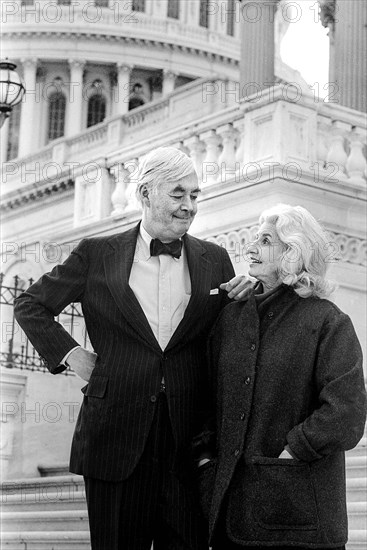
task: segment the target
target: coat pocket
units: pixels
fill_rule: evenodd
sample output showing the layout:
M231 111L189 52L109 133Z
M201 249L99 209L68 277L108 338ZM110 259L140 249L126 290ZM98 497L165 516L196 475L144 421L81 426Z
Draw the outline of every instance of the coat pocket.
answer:
M85 396L89 397L104 398L106 391L108 383L108 376L104 376L92 375L88 383L88 384L81 389Z
M272 530L316 530L318 526L318 519L315 493L312 480L310 467L308 463L297 460L261 457L255 457L252 461L256 474L254 512L254 517L256 521L262 528Z

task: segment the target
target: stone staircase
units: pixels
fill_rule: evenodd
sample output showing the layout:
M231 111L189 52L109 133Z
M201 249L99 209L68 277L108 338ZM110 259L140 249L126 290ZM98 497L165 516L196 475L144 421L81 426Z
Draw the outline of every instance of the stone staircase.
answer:
M42 477L4 482L2 486L2 538L1 549L6 550L90 550L90 544L87 513L83 481L82 477L68 474L66 468L55 467L51 468L40 468ZM348 452L346 457L347 475L347 494L349 525L349 541L346 550L367 550L367 437L364 437L355 449Z
M3 482L2 489L2 537L1 549L6 550L90 550L90 544L89 529L83 478L80 476L68 474L66 468L58 467L57 471L58 475L52 475L54 469L40 469L42 477Z
M364 436L356 448L346 453L347 489L347 503L349 526L349 540L347 546L347 550L367 550L367 437Z

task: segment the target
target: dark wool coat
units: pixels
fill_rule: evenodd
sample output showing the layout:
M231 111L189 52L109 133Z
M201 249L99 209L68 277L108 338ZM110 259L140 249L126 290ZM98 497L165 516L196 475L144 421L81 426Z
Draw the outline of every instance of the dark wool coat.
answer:
M366 413L366 395L363 377L361 348L350 319L328 300L316 298L301 298L289 287L284 285L257 306L253 293L247 302L229 304L222 312L210 337L211 362L216 381L216 459L204 467L200 475L209 479L213 491L209 518L211 538L225 497L227 535L239 545L290 545L314 548L341 546L347 541L347 525L344 451L353 448L362 437ZM298 460L277 458L287 444Z

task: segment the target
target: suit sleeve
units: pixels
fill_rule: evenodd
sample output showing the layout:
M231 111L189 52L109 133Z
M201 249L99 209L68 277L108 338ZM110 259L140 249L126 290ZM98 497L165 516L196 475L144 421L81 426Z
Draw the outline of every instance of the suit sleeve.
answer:
M315 384L318 395L318 402L316 410L300 424L294 427L287 435L288 444L297 458L306 461L311 461L332 453L351 449L356 445L363 435L366 413L366 393L363 374L361 348L352 323L348 316L340 312L336 316L325 321L321 335L318 354L315 367Z
M62 312L64 308L72 302L81 302L85 286L88 269L87 240L83 240L70 255L63 264L56 266L51 272L47 273L14 300L14 316L32 344L44 360L47 367L51 373L56 374L63 371L66 367L59 365L63 357L73 348L79 345L55 318Z

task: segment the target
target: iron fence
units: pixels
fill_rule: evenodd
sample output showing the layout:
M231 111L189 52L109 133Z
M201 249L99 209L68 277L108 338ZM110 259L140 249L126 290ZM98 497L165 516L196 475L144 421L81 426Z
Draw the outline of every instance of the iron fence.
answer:
M18 276L14 276L11 284L4 284L4 274L0 273L0 288L1 326L2 332L0 358L0 366L9 369L13 368L41 372L49 372L43 364L39 355L15 319L13 308L15 298L21 294L25 289L34 282L31 278L25 281ZM71 303L56 319L70 334L74 338L85 348L91 348L85 325L80 303ZM73 370L67 369L61 374L68 375L74 375Z

